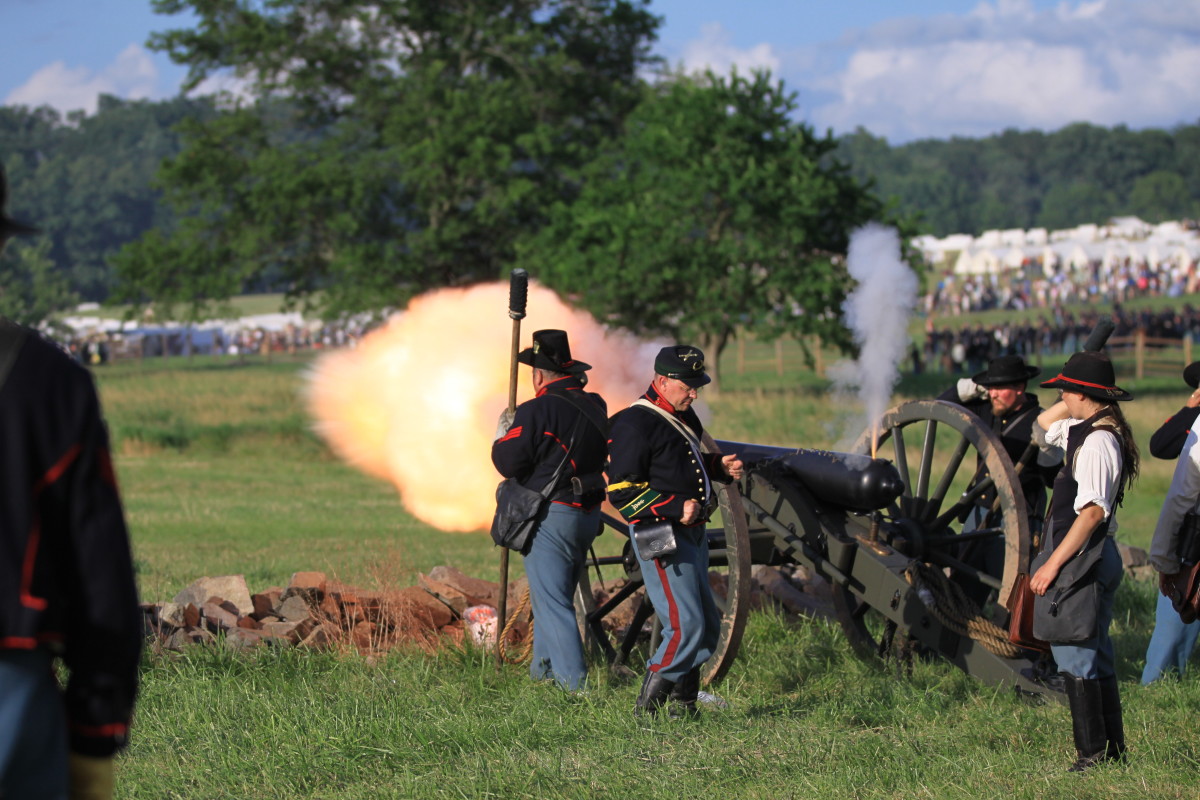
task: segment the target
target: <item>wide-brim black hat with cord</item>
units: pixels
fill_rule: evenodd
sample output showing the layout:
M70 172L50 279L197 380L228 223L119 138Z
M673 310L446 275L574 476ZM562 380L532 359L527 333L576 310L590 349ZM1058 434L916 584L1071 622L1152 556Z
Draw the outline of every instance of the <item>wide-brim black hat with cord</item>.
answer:
M1041 373L1040 368L1028 366L1020 356L1013 355L996 357L990 361L987 370L976 374L972 377L972 381L977 385L986 387L1021 383L1026 382Z
M565 374L579 374L592 368L590 364L572 359L567 333L563 330L545 329L533 332L533 345L517 354L518 362L537 368Z
M1133 399L1133 394L1115 385L1115 372L1111 360L1101 352L1083 351L1073 355L1055 378L1042 382L1039 386L1080 393L1091 398L1106 401L1128 401Z

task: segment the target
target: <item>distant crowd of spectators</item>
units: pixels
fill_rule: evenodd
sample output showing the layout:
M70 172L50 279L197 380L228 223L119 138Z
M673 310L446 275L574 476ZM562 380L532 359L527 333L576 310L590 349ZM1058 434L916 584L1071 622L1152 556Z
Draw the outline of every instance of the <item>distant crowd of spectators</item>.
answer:
M1054 308L1060 305L1091 303L1121 303L1135 297L1152 296L1176 297L1200 291L1200 277L1195 264L1185 267L1169 260L1150 265L1125 259L1106 266L1101 261L1093 261L1085 268L1045 276L1040 265L1033 263L1021 269L983 275L944 275L923 298L923 308L927 314L961 314L973 311L1000 309Z
M290 325L280 330L267 330L263 328L251 328L228 331L218 328L166 328L153 331L108 332L68 338L60 342L66 351L82 363L101 366L115 359L126 358L198 355L214 355L237 356L249 354L293 353L299 351L346 347L355 347L368 328L359 324L329 324L316 328Z
M1035 322L1008 323L986 327L981 324L939 327L932 316L927 318L923 347L913 346L913 371L934 370L949 373L975 373L983 370L991 359L1001 355L1019 355L1031 362L1039 356L1062 356L1071 354L1080 349L1101 315L1094 311L1073 312L1059 304ZM1157 311L1125 311L1118 304L1112 314L1115 325L1113 338L1128 337L1141 329L1148 338L1181 339L1188 335L1195 341L1200 341L1200 310L1187 303L1180 310L1168 308Z

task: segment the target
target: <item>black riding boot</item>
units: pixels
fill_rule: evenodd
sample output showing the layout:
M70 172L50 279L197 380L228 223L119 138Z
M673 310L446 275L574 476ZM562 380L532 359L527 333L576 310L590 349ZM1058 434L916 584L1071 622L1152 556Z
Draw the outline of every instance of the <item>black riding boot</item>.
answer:
M1077 759L1068 771L1073 772L1081 772L1095 765L1106 758L1107 742L1101 684L1100 680L1084 679L1064 673L1067 694L1071 712L1075 745L1077 752Z
M1107 740L1106 759L1124 761L1126 749L1124 738L1121 702L1116 677L1110 676L1099 681L1101 690L1103 717Z
M648 715L652 716L656 715L659 709L666 701L676 683L663 678L658 672L647 672L635 705L635 716Z
M669 715L672 719L689 718L695 718L699 716L697 704L700 682L700 667L695 667L677 682L670 693Z

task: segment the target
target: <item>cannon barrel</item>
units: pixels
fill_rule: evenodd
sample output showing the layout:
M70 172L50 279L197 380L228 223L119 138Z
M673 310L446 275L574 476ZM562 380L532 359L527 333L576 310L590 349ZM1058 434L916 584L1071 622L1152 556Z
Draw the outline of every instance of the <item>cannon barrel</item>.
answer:
M749 471L781 471L799 480L814 496L835 506L856 512L866 512L885 508L896 500L904 490L903 480L896 468L890 461L861 454L845 453L813 449L785 448L719 440L717 444L723 453L737 453Z

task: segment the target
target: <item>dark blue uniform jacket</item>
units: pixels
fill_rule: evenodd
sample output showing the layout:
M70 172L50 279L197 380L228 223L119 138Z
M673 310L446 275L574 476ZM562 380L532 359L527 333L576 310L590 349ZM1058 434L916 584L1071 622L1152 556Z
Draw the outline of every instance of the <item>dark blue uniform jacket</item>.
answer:
M23 650L45 647L61 654L70 674L65 694L71 750L88 755L106 756L125 743L136 692L142 633L129 541L108 448L108 441L91 375L57 348L29 332L0 391L0 617L0 648Z
M715 498L705 494L704 470L712 481L729 482L718 453L702 454L701 462L697 462L690 447L680 432L658 414L648 409L633 406L619 412L612 418L609 463L607 474L610 487L609 498L614 507L629 521L659 518L678 520L682 515L684 502L691 498L703 506L715 503ZM643 397L659 406L690 427L699 439L703 434L703 426L693 409L677 412L651 386ZM627 488L611 489L622 484L634 484ZM636 486L648 482L648 487Z
M568 376L546 384L537 396L517 407L513 424L507 434L493 443L491 454L495 467L504 478L514 477L525 487L539 492L543 490L566 453L572 433L578 423L575 446L551 496L552 501L590 509L604 500L602 479L595 481L593 490L577 497L571 489L571 477L601 476L607 452L606 433L584 418L576 406L560 395L568 395L576 401L592 405L594 417L603 424L607 419L607 405L600 395L585 391L578 376Z

